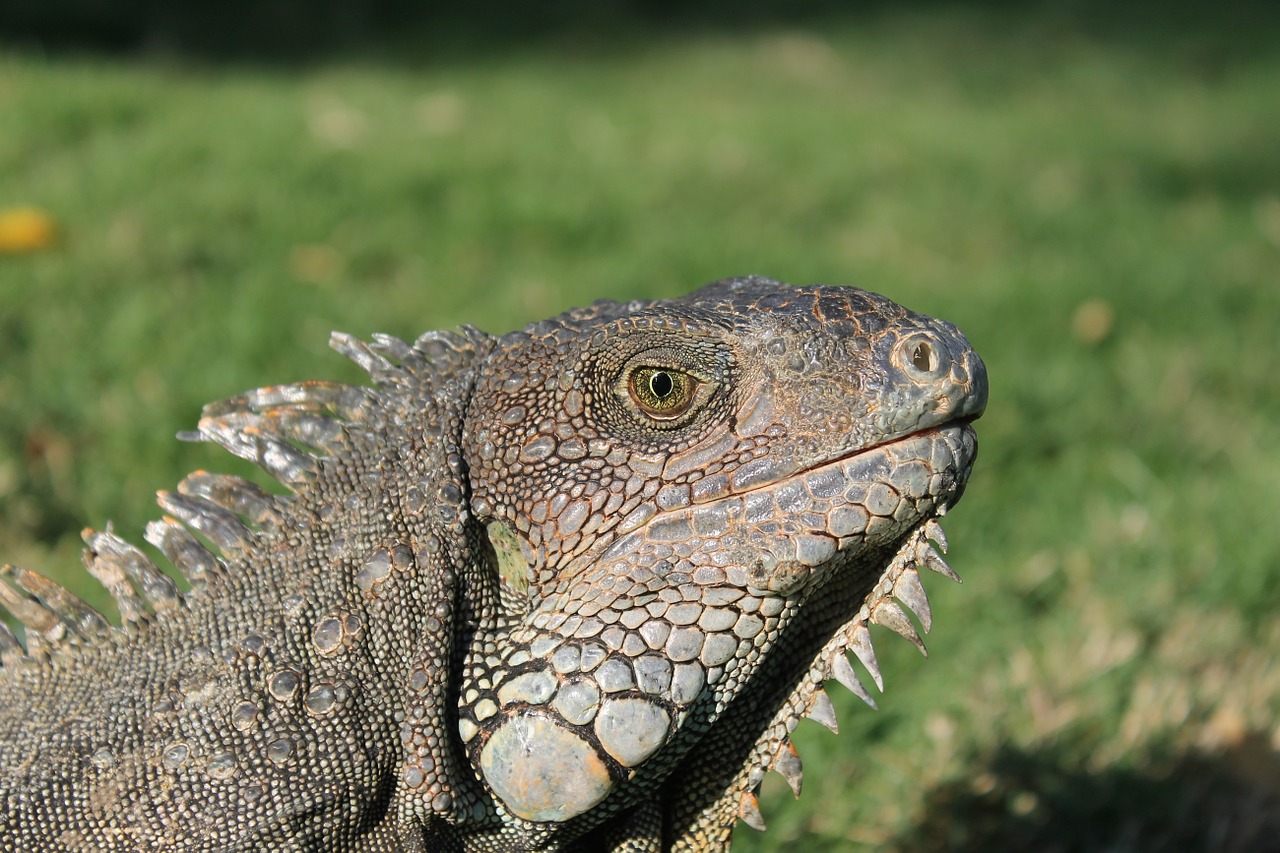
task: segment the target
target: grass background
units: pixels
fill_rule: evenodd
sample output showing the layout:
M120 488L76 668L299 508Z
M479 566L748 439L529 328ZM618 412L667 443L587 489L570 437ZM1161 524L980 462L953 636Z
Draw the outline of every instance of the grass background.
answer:
M156 511L147 496L198 467L242 471L212 449L171 439L194 423L201 404L252 387L307 378L359 378L325 346L329 329L407 336L468 321L496 333L594 298L662 297L735 273L857 284L960 324L987 361L993 386L974 483L947 525L963 587L931 583L936 616L929 663L884 631L879 646L888 689L876 713L836 690L841 735L804 723L797 736L809 787L798 802L775 777L765 784L766 835L739 828L735 849L1280 850L1280 536L1280 19L1261 4L1126 6L931 3L748 16L735 24L654 14L547 20L528 37L475 20L384 29L299 54L245 42L221 52L159 36L109 52L14 35L0 49L0 206L35 205L56 217L62 237L51 250L0 258L0 555L54 576L104 604L78 565L78 529L112 520L134 539Z

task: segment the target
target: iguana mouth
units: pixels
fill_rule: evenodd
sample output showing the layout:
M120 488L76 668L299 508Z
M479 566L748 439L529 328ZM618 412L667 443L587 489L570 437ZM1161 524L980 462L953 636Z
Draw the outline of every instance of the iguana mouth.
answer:
M747 496L753 493L776 488L783 484L860 460L876 458L876 454L892 448L920 441L942 441L953 450L955 467L965 470L966 478L976 452L976 434L971 424L976 416L953 419L857 448L805 467L782 471L767 477L758 477L749 473L740 478L741 486L735 486L734 477L728 478L727 487L717 490L706 490L700 494L695 491L687 503L671 509L659 510L651 515L633 520L621 526L620 531L626 533L684 510L689 506L710 504L727 498ZM961 446L964 441L970 443L968 448Z
M805 468L758 477L748 469L744 476L730 475L719 490L707 489L699 496L696 489L684 504L664 510L633 513L619 528L623 534L595 559L609 562L634 548L638 538L654 541L676 541L694 536L718 538L733 530L742 534L733 556L747 562L795 559L808 568L818 568L836 554L857 546L886 545L905 536L908 528L928 517L942 514L960 498L976 455L976 434L966 419L958 419L853 451ZM780 552L793 544L795 553Z

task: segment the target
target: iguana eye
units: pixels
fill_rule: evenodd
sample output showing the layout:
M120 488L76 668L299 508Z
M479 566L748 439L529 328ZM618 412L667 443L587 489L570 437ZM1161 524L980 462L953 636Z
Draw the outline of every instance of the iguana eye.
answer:
M684 413L694 398L699 381L692 376L676 369L643 366L632 370L628 380L628 389L632 398L642 411L651 417L660 420L670 420Z

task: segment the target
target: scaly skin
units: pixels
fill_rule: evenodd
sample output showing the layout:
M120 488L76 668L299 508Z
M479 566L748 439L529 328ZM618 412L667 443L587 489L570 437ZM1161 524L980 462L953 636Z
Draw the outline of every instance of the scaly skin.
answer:
M802 715L832 723L822 681L834 677L870 700L844 654L852 649L880 683L866 625L877 622L919 641L898 600L929 626L918 566L951 574L925 541L942 537L933 519L959 500L977 449L970 423L986 405L983 363L955 328L854 288L795 288L751 277L723 281L671 302L597 303L497 339L471 329L425 335L412 346L381 336L368 345L335 335L335 346L370 371L374 389L317 383L262 389L207 408L196 435L261 464L292 492L272 494L240 479L197 472L159 500L169 515L146 534L194 586L181 593L147 556L110 533L86 532L86 566L116 595L125 624L115 629L69 594L34 573L5 566L0 599L27 627L27 648L0 632L0 838L7 850L725 850L737 819L762 826L753 795L765 770L777 769L799 790L799 762L787 736Z

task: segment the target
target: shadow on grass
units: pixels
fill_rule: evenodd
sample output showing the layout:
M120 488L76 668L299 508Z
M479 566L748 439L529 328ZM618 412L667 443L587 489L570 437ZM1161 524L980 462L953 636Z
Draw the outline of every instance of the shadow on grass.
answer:
M1032 21L1031 38L1075 36L1124 42L1141 49L1192 48L1208 64L1230 62L1245 54L1276 50L1280 5L1260 0L1223 0L1215 5L1192 0L1142 0L1121 4L1099 0L1023 3L1012 0L691 0L548 0L542 3L512 4L501 0L91 0L0 0L0 44L51 53L86 51L128 55L178 56L209 62L248 60L276 64L320 61L335 56L361 56L412 64L439 62L496 52L542 47L585 50L623 48L650 37L686 31L735 31L787 27L822 27L839 21L870 22L892 15L971 14L991 24L1022 31Z
M1213 851L1217 853L1272 853L1280 850L1280 755L1272 749L1265 734L1250 733L1219 753L1190 752L1140 770L1124 768L1088 769L1049 751L1028 752L1007 746L976 766L969 777L939 786L925 797L922 820L891 847L906 851L942 850L959 851L1033 850L1042 853L1083 853L1087 851L1137 853Z

